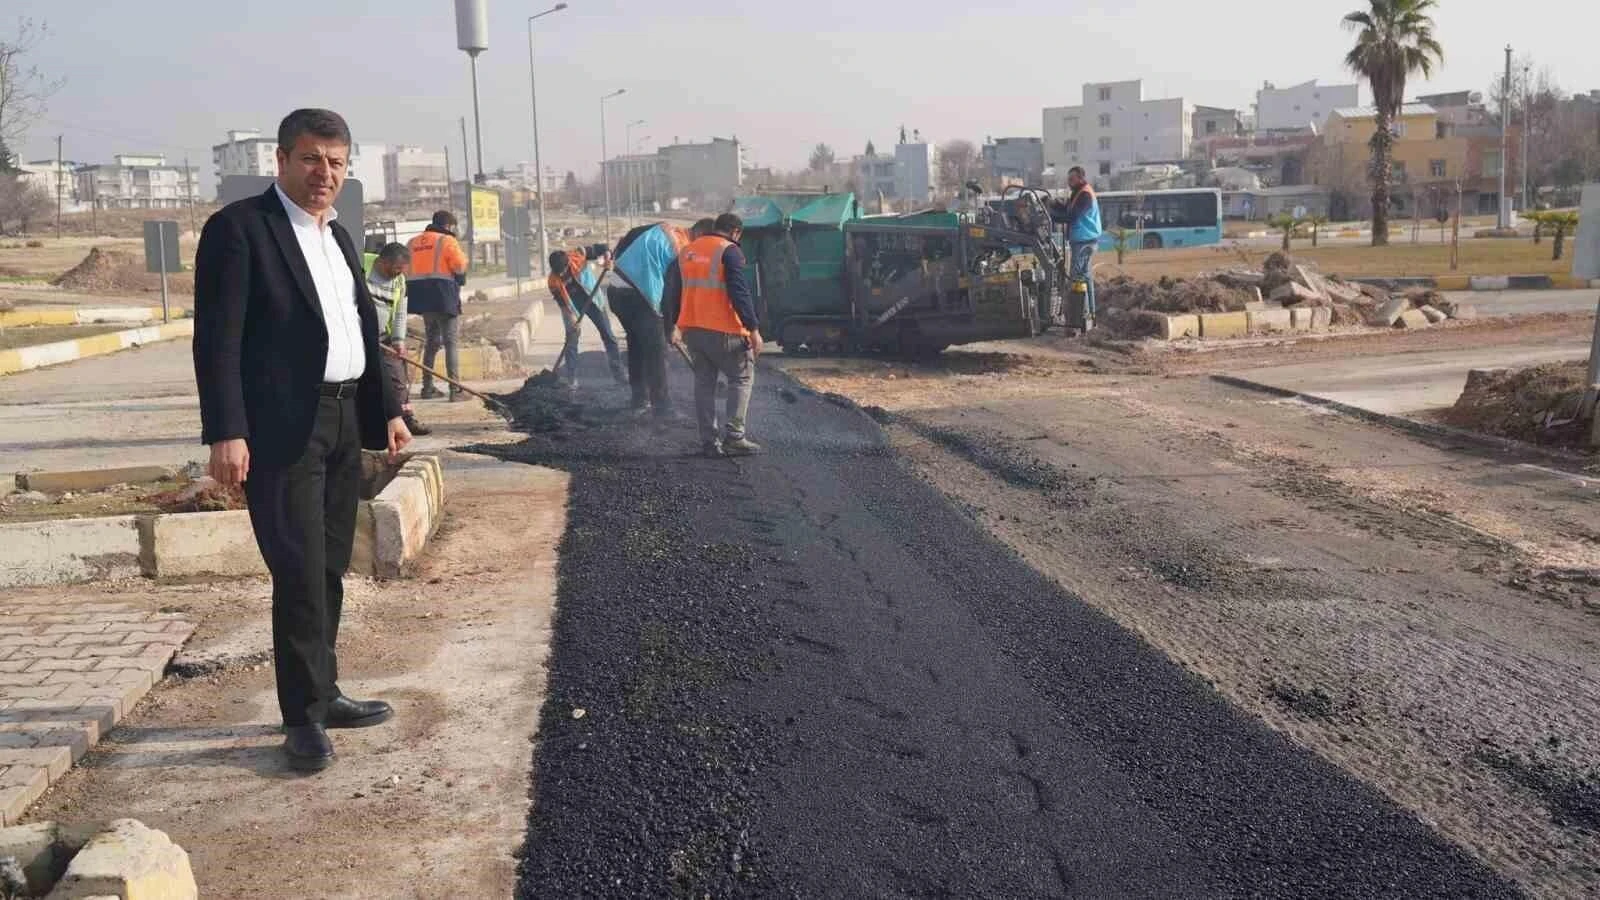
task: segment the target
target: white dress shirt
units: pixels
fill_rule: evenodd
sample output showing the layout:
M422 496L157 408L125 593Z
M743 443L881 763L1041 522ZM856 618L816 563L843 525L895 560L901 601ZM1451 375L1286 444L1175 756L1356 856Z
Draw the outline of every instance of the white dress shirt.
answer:
M310 272L326 326L329 340L323 381L330 383L359 379L365 371L366 359L356 302L356 283L348 263L329 225L337 216L337 211L329 209L327 222L319 223L316 217L295 204L279 187L275 186L280 200L287 211L296 239Z

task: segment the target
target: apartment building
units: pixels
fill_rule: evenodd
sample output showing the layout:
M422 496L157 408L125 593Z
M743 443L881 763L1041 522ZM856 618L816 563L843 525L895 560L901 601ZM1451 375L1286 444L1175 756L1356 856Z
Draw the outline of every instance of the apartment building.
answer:
M1043 112L1043 150L1045 167L1063 173L1072 166L1082 166L1094 177L1108 177L1116 171L1137 165L1185 160L1189 153L1193 125L1189 108L1182 98L1145 99L1142 80L1084 84L1080 105L1047 108Z

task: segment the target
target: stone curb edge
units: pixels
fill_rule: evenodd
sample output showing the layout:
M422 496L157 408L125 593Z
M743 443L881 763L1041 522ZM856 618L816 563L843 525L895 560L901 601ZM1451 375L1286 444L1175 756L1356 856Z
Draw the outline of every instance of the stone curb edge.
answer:
M0 327L55 326L87 325L107 323L120 323L137 324L161 321L163 315L161 307L128 306L124 307L113 307L29 308L0 311ZM183 307L173 306L170 310L172 319L181 319L189 317L190 311Z
M1327 398L1295 391L1225 374L1211 374L1210 379L1225 385L1283 399L1292 399L1375 424L1396 429L1422 439L1470 444L1478 450L1496 453L1538 457L1550 462L1572 465L1588 463L1587 457L1496 436L1481 434L1445 425L1421 422L1403 417L1380 413Z
M195 320L186 319L165 325L149 326L60 342L0 351L0 376L6 375L112 353L140 345L193 336Z

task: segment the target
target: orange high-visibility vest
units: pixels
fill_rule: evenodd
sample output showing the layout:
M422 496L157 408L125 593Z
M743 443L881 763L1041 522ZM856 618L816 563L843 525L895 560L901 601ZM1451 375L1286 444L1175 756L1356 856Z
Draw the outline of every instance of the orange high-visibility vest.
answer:
M412 259L407 275L408 280L440 279L454 282L455 276L466 273L468 260L457 239L451 235L428 231L424 231L409 242Z
M678 325L680 329L698 329L726 334L747 336L748 332L738 317L727 288L723 266L723 252L734 243L721 235L708 235L689 244L678 257L682 289Z

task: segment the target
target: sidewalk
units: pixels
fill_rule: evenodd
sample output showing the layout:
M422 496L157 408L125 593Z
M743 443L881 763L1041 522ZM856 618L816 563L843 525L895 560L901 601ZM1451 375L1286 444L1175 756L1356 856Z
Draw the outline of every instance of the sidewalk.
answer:
M58 780L23 820L74 823L133 817L166 832L189 852L202 895L207 898L312 897L386 898L511 896L530 795L532 745L542 704L556 585L557 547L565 528L566 474L444 449L452 445L522 440L479 403L420 403L436 432L418 445L439 452L445 465L446 519L411 578L390 583L348 578L341 638L341 684L352 696L381 696L396 705L396 720L381 727L333 734L340 759L330 771L303 778L284 766L270 658L270 586L265 579L174 584L132 581L0 593L0 635L0 745L28 754L0 775L26 782L0 796L23 805L43 789L24 762ZM29 743L43 726L20 734L21 722L91 719L95 731L58 728L60 748L42 752ZM142 703L135 704L191 630L193 634L175 666ZM61 774L97 738L83 767ZM122 693L102 697L101 679ZM507 391L521 381L483 387Z

